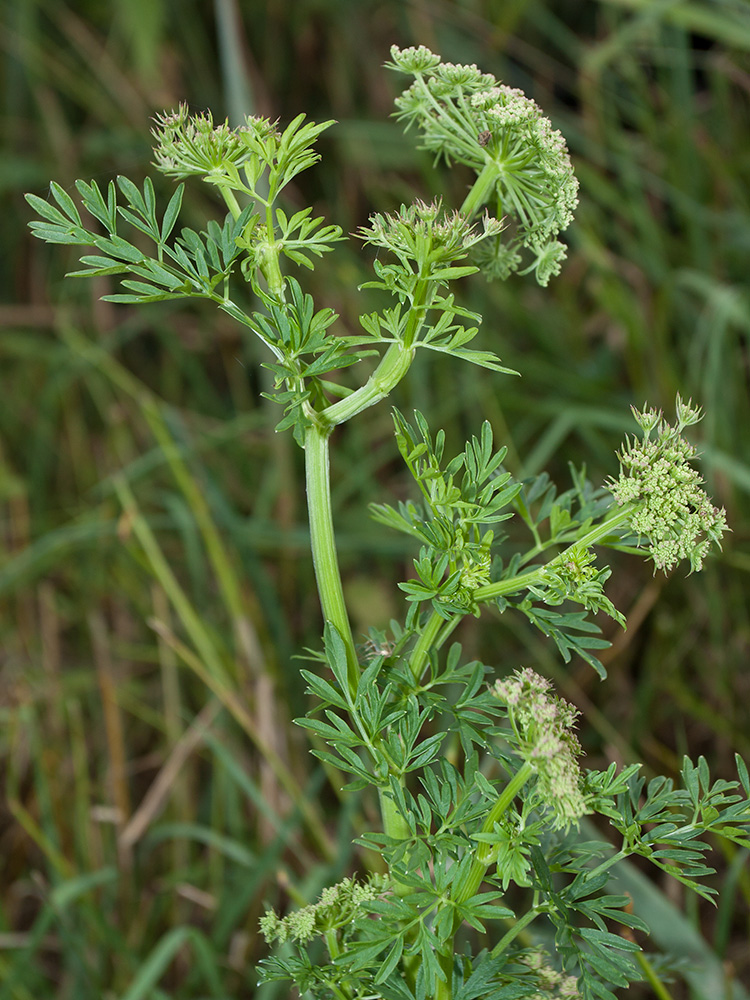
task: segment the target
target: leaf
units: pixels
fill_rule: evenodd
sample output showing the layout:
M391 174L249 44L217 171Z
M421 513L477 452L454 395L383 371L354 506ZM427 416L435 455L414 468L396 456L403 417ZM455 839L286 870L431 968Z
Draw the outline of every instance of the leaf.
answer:
M520 375L520 373L515 370L507 368L501 365L498 358L490 352L466 350L462 348L451 351L453 356L485 368L491 370L505 374Z
M129 204L145 219L148 219L148 212L147 207L141 194L136 185L130 179L123 175L117 176L117 183L121 190L128 200Z
M347 707L347 703L341 695L332 685L322 678L315 674L302 668L299 673L309 684L311 692L323 701L328 702L344 709Z
M134 228L145 234L158 243L159 232L149 221L143 221L135 214L122 206L118 206L118 212L122 218Z
M112 262L112 265L108 267L92 267L75 271L67 272L65 277L82 277L105 276L117 274L128 273L128 268L124 264Z
M401 933L396 939L377 976L374 981L375 985L383 983L395 969L402 955L404 946L404 938Z
M63 213L40 197L32 193L27 193L24 197L39 216L49 221L65 228L69 228L69 221Z
M97 247L113 257L135 263L140 263L145 259L142 251L141 251L124 239L113 234L110 238L102 237L96 237L93 242Z
M346 700L348 705L352 705L352 700L348 677L348 668L346 648L340 634L333 623L326 622L324 633L324 643L326 658L337 681L340 689Z
M185 278L180 278L171 271L154 260L146 260L142 267L131 268L131 272L148 278L172 290L185 287Z
M57 183L52 181L50 185L51 191L53 196L67 217L78 226L82 226L82 221L77 208L70 195Z
M456 279L476 273L480 270L477 266L468 265L464 266L453 266L444 268L430 273L430 279L444 281Z
M742 757L738 754L735 754L735 761L739 778L746 795L750 797L750 777L748 774L748 769L746 764Z
M347 964L351 963L351 968L355 971L363 969L373 962L392 942L392 935L388 934L373 941L357 941L349 945L346 955L341 957L346 959Z
M130 294L118 293L102 296L102 301L112 302L118 304L139 304L145 301L143 296Z
M83 204L88 211L103 224L109 233L115 233L117 216L116 193L114 182L110 181L108 187L106 204L98 186L93 179L88 185L85 181L78 179L75 183Z
M141 281L125 280L121 282L123 286L144 296L148 297L152 297L156 296L166 298L169 296L159 288L153 285Z
M54 226L48 223L33 221L28 224L34 236L50 243L76 245L91 245L94 241L91 234L67 223L66 227L60 226Z

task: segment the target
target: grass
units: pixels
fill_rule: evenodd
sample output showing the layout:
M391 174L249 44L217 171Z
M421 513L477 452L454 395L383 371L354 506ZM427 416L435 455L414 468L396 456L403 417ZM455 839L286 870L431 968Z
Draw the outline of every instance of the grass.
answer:
M285 991L254 987L253 965L264 951L255 930L263 905L306 900L358 864L350 841L371 819L369 801L338 794L339 781L316 766L290 722L304 706L294 653L319 641L320 624L307 548L299 456L292 442L271 432L276 416L258 399L260 354L221 316L201 311L118 310L62 276L76 259L31 242L22 191L44 192L48 180L142 174L149 159L148 117L181 99L235 118L243 108L289 119L300 111L341 122L322 142L323 162L300 193L350 232L374 209L443 189L428 161L388 118L398 82L380 69L391 43L429 45L453 61L477 62L535 97L568 137L583 189L566 270L544 293L524 282L472 287L470 306L485 314L485 337L523 380L493 378L425 361L399 392L398 407L426 409L447 427L451 448L488 417L517 472L549 470L564 483L569 462L586 462L592 479L610 475L631 402L670 406L677 389L707 408L700 441L711 491L727 508L734 535L700 579L652 579L640 564L622 564L612 598L632 621L627 634L614 633L605 685L579 663L563 669L550 649L526 630L470 625L461 639L472 652L497 665L539 664L585 712L584 741L590 758L643 759L651 770L672 772L684 751L706 754L715 773L732 776L731 750L748 751L750 452L747 261L750 232L747 62L750 18L743 3L531 0L343 5L337 0L268 4L252 18L240 4L23 2L0 4L0 43L6 48L0 187L4 216L0 305L0 492L2 496L0 719L0 1000L282 997ZM334 499L354 616L399 614L392 585L407 572L412 553L365 517L365 503L405 489L384 407L355 422L337 441ZM663 929L680 909L700 946L677 961L671 996L716 1000L706 972L717 962L725 992L749 982L750 876L745 855L719 857L720 908L711 914L651 883L641 890L641 915ZM353 326L363 306L353 290L364 273L361 252L351 243L315 272L309 289ZM206 212L202 193L191 191L186 218ZM655 935L653 945L675 954L680 942ZM463 178L446 181L459 204Z

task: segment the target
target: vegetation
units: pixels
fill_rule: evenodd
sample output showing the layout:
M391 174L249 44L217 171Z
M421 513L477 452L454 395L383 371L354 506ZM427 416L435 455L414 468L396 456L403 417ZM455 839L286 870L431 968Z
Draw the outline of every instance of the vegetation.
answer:
M262 352L201 306L107 307L97 297L114 291L107 273L93 290L59 281L63 266L21 235L29 214L18 199L17 226L6 243L8 296L31 305L5 312L3 436L7 550L0 579L6 597L3 752L6 781L0 991L2 996L235 996L252 991L263 943L256 931L264 905L303 905L371 859L351 853L354 836L376 826L369 798L339 793L340 781L312 762L288 722L308 708L292 653L319 644L320 620L306 548L299 449L271 430L279 417L255 396L274 389L259 367ZM9 65L6 189L45 192L47 180L95 177L100 184L150 156L142 137L146 116L183 98L239 121L239 107L291 121L302 107L312 118L341 120L320 139L324 165L294 181L292 196L351 231L367 214L445 187L399 127L378 124L391 105L379 67L394 37L405 44L427 40L450 59L476 63L533 96L568 137L582 190L567 266L542 294L523 280L471 288L461 306L486 316L481 336L523 380L477 377L477 368L419 360L396 390L400 411L423 410L446 431L448 455L487 418L507 450L504 466L520 481L548 466L560 482L585 459L593 482L616 474L612 454L627 425L627 401L669 406L677 388L704 404L700 446L711 493L727 508L734 535L698 581L617 567L615 605L628 611L629 632L604 624L615 645L603 653L611 679L600 686L582 663L558 669L555 649L527 628L477 630L471 617L461 626L463 649L487 664L530 664L553 677L586 718L580 737L593 764L642 760L655 771L678 771L681 751L706 752L715 774L735 775L728 749L747 750L742 668L747 636L745 531L747 471L746 303L742 249L746 244L746 98L737 84L749 42L746 14L734 4L621 5L456 5L431 14L395 5L342 18L338 5L296 5L294 14L246 25L255 62L232 45L238 34L220 30L230 4L178 19L168 4L116 6L114 26L60 6L18 4L2 15L16 57ZM384 407L352 422L339 437L332 498L354 631L395 616L390 582L408 576L412 548L363 516L368 499L406 493ZM657 931L646 973L677 998L685 982L707 999L747 979L747 854L726 853L718 880L720 907L672 909L659 884L628 874L637 912ZM359 249L342 244L318 263L305 288L356 327L357 305L345 291L367 277ZM182 210L190 225L214 211L205 195L188 189ZM445 203L461 204L471 177L457 171ZM329 50L312 55L309 42L336 24ZM182 67L186 82L167 93L169 60ZM206 44L207 28L219 36L222 77ZM284 983L259 988L258 996L288 995ZM380 40L380 51L360 52L361 37ZM165 206L175 188L165 183L155 194Z

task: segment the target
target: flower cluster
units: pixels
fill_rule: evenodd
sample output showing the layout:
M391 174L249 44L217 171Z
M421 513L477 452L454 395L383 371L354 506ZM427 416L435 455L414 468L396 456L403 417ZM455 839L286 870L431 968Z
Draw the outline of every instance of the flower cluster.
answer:
M280 945L288 941L307 942L327 931L350 924L359 913L362 906L382 894L387 886L387 878L372 874L364 884L348 877L338 884L325 888L317 902L290 913L281 919L274 910L268 910L260 919L260 929L267 943L277 941Z
M415 264L417 273L425 274L441 270L453 261L465 258L471 248L486 238L497 235L502 229L502 223L485 215L481 229L477 228L464 216L457 212L443 213L440 199L428 204L419 200L408 207L403 205L397 214L372 214L369 227L361 227L357 234L364 242L390 251L395 254L404 266L410 271Z
M182 103L177 110L160 114L156 116L157 127L151 131L155 141L154 151L156 167L167 175L180 179L192 176L208 177L226 174L228 169L236 168L248 161L253 153L243 136L247 134L262 139L276 134L276 125L266 119L247 116L244 126L233 130L226 121L215 126L211 111L190 116L187 105Z
M566 249L554 238L570 224L578 199L578 187L564 138L554 129L537 104L518 89L501 84L492 75L480 72L476 66L445 63L423 46L404 50L393 47L390 67L415 75L415 81L396 101L399 118L421 129L421 145L449 162L455 159L473 168L480 176L470 197L472 211L495 199L498 217L505 212L517 225L510 251L498 240L494 241L494 255L486 245L478 257L488 277L505 277L521 265L516 246L530 249L535 259L523 273L534 270L540 285L559 272Z
M701 412L677 397L677 426L668 424L659 411L647 408L640 412L633 408L634 417L644 432L642 439L628 439L619 454L620 476L609 487L618 505L632 504L634 508L630 523L633 532L647 539L651 556L656 569L670 570L682 559L689 559L692 571L700 570L712 543L719 544L727 526L725 510L715 507L702 488L703 478L689 463L697 454L697 450L681 435L684 428L701 420Z
M573 731L578 713L573 706L551 693L551 683L527 667L506 679L496 681L491 693L506 706L509 719L518 743L519 753L537 774L539 791L544 802L555 814L555 828L566 828L589 811L580 787L581 777L577 759L583 751Z
M603 588L612 573L608 567L597 568L595 552L590 548L576 545L568 548L562 555L546 564L542 585L530 588L532 594L550 605L557 605L566 600L573 600L594 612L603 611L625 628L625 618L605 595Z
M580 1000L581 996L576 978L557 971L549 963L549 955L540 947L529 951L520 957L520 961L531 969L536 975L540 991L530 996L530 1000L575 1000Z

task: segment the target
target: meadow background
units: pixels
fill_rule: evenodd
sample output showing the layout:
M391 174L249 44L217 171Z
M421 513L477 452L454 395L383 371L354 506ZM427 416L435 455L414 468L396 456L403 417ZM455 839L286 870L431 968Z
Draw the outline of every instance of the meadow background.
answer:
M389 116L404 79L382 69L391 44L426 44L452 62L473 62L536 99L567 137L582 188L564 272L545 291L526 278L499 284L468 281L464 301L485 315L482 339L521 379L422 358L392 397L400 409L422 408L456 448L488 418L515 474L548 471L566 489L571 461L597 483L618 470L614 450L631 425L630 403L672 407L677 390L706 408L697 432L710 493L727 508L733 534L701 575L656 576L636 558L616 559L609 594L631 623L626 634L605 621L607 682L581 662L563 666L553 648L517 621L471 620L459 636L467 652L505 671L524 663L548 674L584 713L581 736L590 763L643 761L648 774L675 774L684 752L706 755L715 776L734 777L733 750L750 757L750 285L750 8L744 0L214 0L1 0L0 5L1 97L0 220L0 1000L271 1000L288 996L287 986L255 988L254 964L264 951L256 925L264 906L302 902L364 863L349 842L377 819L370 799L338 793L289 721L306 709L295 652L318 644L321 626L308 552L300 452L289 438L272 433L279 415L258 395L267 383L260 350L219 313L183 302L135 309L99 302L108 282L63 280L78 260L73 248L46 246L30 238L24 193L92 177L102 185L121 172L140 183L148 169L150 117L182 100L237 124L245 113L339 121L320 141L321 165L299 178L292 197L351 232L373 211L441 193L457 206L468 177L438 169ZM410 574L409 546L367 517L366 504L407 490L385 405L359 416L335 439L333 488L342 562L357 631L404 614L394 583ZM657 928L650 950L671 952L671 997L718 1000L750 987L750 872L746 853L716 848L718 908L707 907L657 879L639 882L639 912ZM352 327L370 302L355 286L369 275L354 239L302 278L320 305L333 306ZM187 189L183 219L196 227L220 209L194 182ZM159 179L162 205L173 186Z

